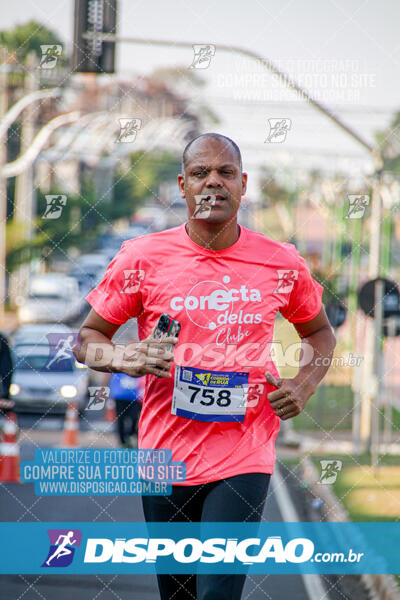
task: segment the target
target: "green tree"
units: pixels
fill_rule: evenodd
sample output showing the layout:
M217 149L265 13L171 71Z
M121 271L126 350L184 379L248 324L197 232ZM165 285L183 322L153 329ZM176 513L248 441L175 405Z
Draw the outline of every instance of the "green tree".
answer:
M90 249L104 228L123 218L130 219L139 206L143 205L148 197L155 201L158 197L158 190L161 183L175 179L180 169L180 162L178 157L168 152L147 153L143 151L132 154L129 167L125 172L121 167L115 172L112 201L100 200L96 196L91 173L85 173L80 194L76 195L68 194L66 203L58 219L43 219L46 208L46 194L59 195L65 193L58 188L45 193L37 191L37 210L35 220L35 232L31 241L27 240L22 225L11 220L7 226L7 268L10 273L19 265L35 258L47 261L57 255L65 256L69 248L74 247L82 251Z
M398 174L400 174L400 110L395 116L387 129L377 133L375 137L384 160L384 169L390 171L394 171Z
M279 203L284 203L287 207L294 199L292 192L286 187L278 181L272 169L263 166L261 169L259 179L259 186L262 198L262 204L265 206L274 206Z
M63 44L58 35L42 24L32 20L22 25L17 25L12 29L0 31L0 44L4 45L9 51L15 54L16 61L20 62L24 62L29 52L34 51L39 58L42 55L40 46L46 44Z

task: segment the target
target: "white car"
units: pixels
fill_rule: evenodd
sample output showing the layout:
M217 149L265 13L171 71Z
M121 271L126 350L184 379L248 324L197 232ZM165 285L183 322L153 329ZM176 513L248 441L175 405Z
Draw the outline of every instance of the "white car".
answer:
M16 410L25 410L31 412L59 412L64 413L70 401L75 401L81 413L87 404L89 379L88 369L85 365L78 363L72 353L64 351L59 352L55 347L51 348L50 344L39 344L33 345L21 344L12 347L12 354L14 369L13 380L10 386L10 398L14 401Z
M72 334L73 332L71 328L61 323L48 323L42 324L36 323L34 324L25 324L14 330L10 336L10 341L13 346L24 345L46 344L50 341L47 337L48 334Z
M78 266L84 269L100 271L104 272L107 266L104 259L104 256L98 253L92 253L88 254L84 254L78 257L75 262L75 266L78 267Z
M31 323L47 323L49 320L59 322L68 322L78 317L81 310L81 305L78 282L73 278L61 274L49 273L32 277L30 283L27 297L19 304L17 312L18 319L20 324Z

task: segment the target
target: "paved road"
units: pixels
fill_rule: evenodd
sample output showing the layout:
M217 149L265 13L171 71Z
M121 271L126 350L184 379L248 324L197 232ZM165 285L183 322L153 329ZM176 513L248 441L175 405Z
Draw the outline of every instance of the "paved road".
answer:
M0 521L91 521L143 521L143 515L140 497L39 497L34 495L33 484L0 484ZM20 598L24 600L51 600L56 597L61 600L69 598L73 595L74 600L102 599L115 598L121 600L158 600L156 577L147 575L136 575L130 576L120 575L104 576L59 575L43 576L10 575L0 577L1 598ZM309 600L302 578L298 576L287 576L253 575L248 577L243 595L243 600L278 600L283 599ZM60 432L53 430L61 428L61 421L56 418L43 420L40 431L33 432L32 426L35 422L35 417L26 415L20 416L21 434L21 460L32 460L35 447L55 446L59 444ZM275 494L271 488L263 519L267 521L281 521L282 517ZM114 446L114 436L110 434L101 434L99 446ZM85 445L93 432L81 433L80 443ZM93 427L97 428L100 423L93 420ZM329 600L329 596L325 596L324 600Z
M33 492L33 484L8 484L0 487L0 520L21 521L131 521L143 521L143 516L140 498L76 497L64 498L36 497ZM85 576L79 575L61 576L57 575L47 576L25 576L12 575L0 577L0 584L5 598L19 598L26 600L39 598L49 600L54 598L69 599L73 593L74 600L117 598L121 600L158 600L156 577L145 575ZM300 576L283 576L253 575L248 577L243 595L243 600L288 599L305 600L309 599ZM282 520L274 495L272 493L264 515L264 520L275 521Z

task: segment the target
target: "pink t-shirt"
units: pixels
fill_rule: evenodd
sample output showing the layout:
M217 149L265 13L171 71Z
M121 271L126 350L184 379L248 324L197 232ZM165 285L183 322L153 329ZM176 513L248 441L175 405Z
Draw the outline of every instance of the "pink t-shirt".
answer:
M187 479L180 485L196 485L250 472L273 473L275 459L275 442L279 429L279 419L272 410L266 396L275 389L265 381L266 369L280 377L272 357L283 357L286 349L271 345L275 318L278 311L292 323L307 322L320 312L323 287L311 277L305 261L292 244L278 242L242 226L238 240L228 248L216 251L203 248L192 241L183 225L126 241L107 268L103 280L86 298L96 312L104 319L114 324L122 324L131 318L137 318L139 339L147 338L161 313L166 313L181 323L180 339L174 348L174 363L170 379L147 375L139 428L138 448L143 449L171 449L173 461L186 461ZM239 403L237 395L247 389L247 399ZM236 410L225 408L230 398Z

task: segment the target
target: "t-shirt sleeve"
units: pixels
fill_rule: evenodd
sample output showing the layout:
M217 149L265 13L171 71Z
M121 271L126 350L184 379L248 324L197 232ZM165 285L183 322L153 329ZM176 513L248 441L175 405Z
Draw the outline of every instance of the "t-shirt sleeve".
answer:
M294 248L297 259L297 266L298 276L288 297L287 305L281 307L280 311L283 317L292 323L299 323L306 322L317 316L321 309L322 305L322 295L325 288L312 278L305 259Z
M86 300L99 315L104 319L114 324L123 325L127 320L138 316L142 307L142 290L144 275L144 271L140 266L139 262L132 254L132 249L127 244L127 242L123 242L120 250L115 256L108 266L101 282L86 296Z

